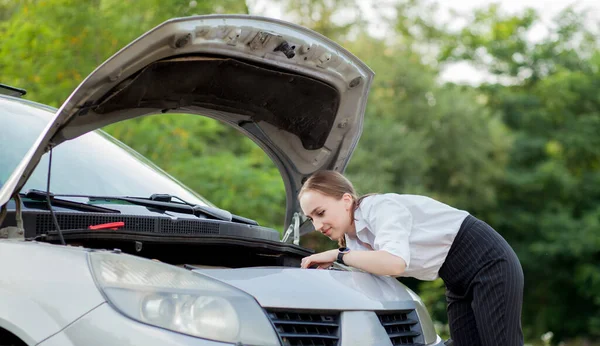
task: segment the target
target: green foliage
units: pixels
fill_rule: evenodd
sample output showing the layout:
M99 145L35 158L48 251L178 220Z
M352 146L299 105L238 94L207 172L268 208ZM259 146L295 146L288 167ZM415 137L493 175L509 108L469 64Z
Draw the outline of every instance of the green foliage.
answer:
M511 143L510 136L500 118L484 106L479 92L451 85L438 85L435 78L437 71L423 64L416 53L402 43L393 45L365 37L350 47L354 52L378 73L368 104L363 137L347 172L361 192L384 192L415 193L426 194L462 208L474 211L496 205L496 186L503 173L502 167L507 161L507 151Z
M207 198L218 206L239 215L254 219L264 226L282 230L285 212L285 191L279 172L267 155L254 143L236 131L212 119L186 114L166 114L134 119L112 125L106 128L107 132L127 143L143 155L158 163L164 169L191 188Z
M27 89L31 99L55 106L59 106L81 81L102 62L144 32L170 18L190 15L223 12L246 13L247 9L244 0L211 1L107 0L79 1L70 0L25 0L18 2L0 3L0 16L10 15L10 20L0 22L0 33L2 40L0 47L0 74L4 83Z
M359 6L357 0L330 0L326 1L320 0L281 0L280 3L293 22L312 29L331 39L339 43L346 41L350 33L355 32L363 28L366 23L361 18L361 11Z
M420 297L431 315L437 317L434 322L436 325L436 330L441 337L445 339L450 338L449 332L448 321L446 314L447 308L446 300L439 297L445 297L445 286L443 280L437 278L436 280L423 282L420 285Z

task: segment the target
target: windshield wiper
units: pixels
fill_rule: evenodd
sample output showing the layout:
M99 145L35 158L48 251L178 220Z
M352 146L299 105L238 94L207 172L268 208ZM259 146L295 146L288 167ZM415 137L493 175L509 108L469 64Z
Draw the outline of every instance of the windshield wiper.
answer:
M133 204L173 211L191 213L196 216L203 214L215 219L226 221L232 221L232 214L228 211L216 208L188 203L183 203L164 200L138 197L125 196L127 197L113 197L113 198L129 202Z
M204 215L213 219L232 222L231 221L255 225L259 225L256 221L234 215L228 211L218 208L190 203L176 196L165 194L153 194L150 198L126 196L102 196L80 195L72 195L58 194L55 196L72 197L81 197L88 198L95 201L101 200L108 201L122 201L137 205L163 210L185 213L190 213L196 216ZM171 199L177 199L183 202L175 202Z
M172 202L172 199L176 199L187 205L192 207L201 212L206 213L211 213L215 211L222 213L227 213L228 221L234 221L254 225L258 225L258 223L254 220L237 215L233 214L228 211L222 209L205 206L199 205L195 205L184 200L180 197L168 194L154 194L150 196L150 200L159 201Z
M119 210L102 207L79 202L71 201L68 200L55 198L56 195L49 193L50 201L52 206L67 208L75 210L84 211L106 213L115 213L120 214L121 212ZM30 199L35 201L46 202L47 198L47 192L33 189L29 189L25 194L21 193L20 196Z

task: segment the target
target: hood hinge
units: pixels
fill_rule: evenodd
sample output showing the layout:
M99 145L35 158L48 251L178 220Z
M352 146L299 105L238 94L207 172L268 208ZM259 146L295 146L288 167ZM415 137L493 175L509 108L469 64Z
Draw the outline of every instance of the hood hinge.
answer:
M299 245L300 239L300 214L297 212L295 212L292 218L292 222L290 224L281 241L282 242L287 242L291 234L293 233L293 242L295 245Z
M24 234L23 221L21 211L21 201L19 193L15 193L14 197L16 205L16 210L15 214L16 222L16 227L12 226L5 227L0 229L0 239L11 239L24 240ZM0 224L4 218L6 214L6 203L2 209L0 220Z

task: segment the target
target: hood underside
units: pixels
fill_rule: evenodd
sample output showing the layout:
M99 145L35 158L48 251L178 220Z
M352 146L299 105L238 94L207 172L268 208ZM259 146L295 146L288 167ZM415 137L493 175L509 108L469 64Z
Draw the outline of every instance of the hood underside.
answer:
M42 156L51 148L65 141L113 123L141 116L170 112L196 114L216 119L242 132L263 149L279 169L286 189L286 228L290 223L294 214L300 211L297 194L305 178L322 169L344 170L360 137L365 107L373 72L357 58L330 40L308 29L292 24L267 18L238 15L193 16L170 20L149 31L112 56L84 80L62 106L0 191L0 205L5 205L13 194L20 191Z
M166 111L195 106L218 111L233 113L248 117L246 121L256 122L263 121L297 136L306 150L315 150L323 147L333 125L339 104L339 93L332 87L315 79L282 71L265 68L233 59L198 57L191 56L164 60L153 63L131 78L118 85L95 105L91 106L97 115L127 110L133 108L154 108ZM80 116L86 114L87 107L78 112Z

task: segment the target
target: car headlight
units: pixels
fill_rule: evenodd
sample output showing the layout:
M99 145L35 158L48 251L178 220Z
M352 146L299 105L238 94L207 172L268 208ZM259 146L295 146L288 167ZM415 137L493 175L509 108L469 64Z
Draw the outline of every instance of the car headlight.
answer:
M137 321L185 334L217 341L248 345L261 345L276 346L280 345L278 337L265 313L253 297L240 290L211 278L177 267L128 255L103 252L92 252L90 256L90 265L97 284L111 305L121 313Z

